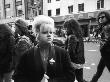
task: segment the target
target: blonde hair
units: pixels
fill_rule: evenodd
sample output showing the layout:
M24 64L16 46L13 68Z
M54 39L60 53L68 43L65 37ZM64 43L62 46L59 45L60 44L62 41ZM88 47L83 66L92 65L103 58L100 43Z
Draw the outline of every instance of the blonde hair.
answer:
M40 32L40 26L43 24L48 24L52 25L53 28L54 26L54 21L51 17L43 15L40 15L36 17L35 18L32 25L33 25L32 29L34 34L36 34L39 30Z

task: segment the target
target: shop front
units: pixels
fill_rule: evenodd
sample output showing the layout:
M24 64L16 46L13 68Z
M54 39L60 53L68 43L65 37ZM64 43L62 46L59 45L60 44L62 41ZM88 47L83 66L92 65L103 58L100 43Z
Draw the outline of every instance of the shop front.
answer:
M64 16L52 17L55 21L55 25L57 29L62 28L63 28L63 25L66 19L74 18L80 22L78 23L80 23L83 34L83 37L89 37L91 32L92 34L94 30L94 29L98 27L97 26L96 17L98 12L90 12L88 13L81 13L69 15Z

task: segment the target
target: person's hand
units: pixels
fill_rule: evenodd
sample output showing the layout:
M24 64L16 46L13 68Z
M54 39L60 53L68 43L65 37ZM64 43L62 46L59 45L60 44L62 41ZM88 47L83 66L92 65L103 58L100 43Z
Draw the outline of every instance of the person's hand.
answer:
M44 75L44 76L41 81L42 82L48 82L49 77L45 74Z
M71 62L72 66L76 69L80 69L83 68L83 64L78 64Z
M100 50L101 50L105 43L105 41L100 41Z

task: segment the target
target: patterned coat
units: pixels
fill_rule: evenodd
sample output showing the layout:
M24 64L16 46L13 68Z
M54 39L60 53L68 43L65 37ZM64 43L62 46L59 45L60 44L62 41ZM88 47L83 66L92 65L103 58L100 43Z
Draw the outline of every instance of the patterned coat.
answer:
M81 38L78 39L75 35L70 35L67 40L66 44L68 52L70 56L72 62L78 64L84 64L85 63L84 52L84 46L83 39Z

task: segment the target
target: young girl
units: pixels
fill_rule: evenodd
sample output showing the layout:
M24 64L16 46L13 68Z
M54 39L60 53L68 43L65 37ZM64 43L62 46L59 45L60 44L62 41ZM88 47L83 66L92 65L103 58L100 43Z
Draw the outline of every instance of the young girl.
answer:
M71 62L73 66L73 70L75 67L75 75L78 82L84 82L83 79L83 64L85 63L84 52L84 46L82 34L80 26L77 20L73 19L70 19L66 21L65 20L64 27L65 28L67 29L67 38L68 38L65 44L66 44L66 48L70 56L72 62Z
M13 77L14 81L15 82L74 82L75 78L74 77L74 71L71 65L70 58L66 51L63 49L59 47L53 45L52 41L53 41L55 29L54 26L54 20L48 16L40 15L34 19L33 26L33 30L36 35L36 39L38 40L38 44L33 48L32 48L25 53L21 59L16 69Z

